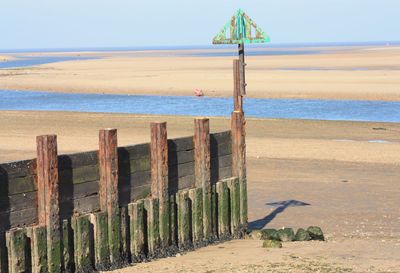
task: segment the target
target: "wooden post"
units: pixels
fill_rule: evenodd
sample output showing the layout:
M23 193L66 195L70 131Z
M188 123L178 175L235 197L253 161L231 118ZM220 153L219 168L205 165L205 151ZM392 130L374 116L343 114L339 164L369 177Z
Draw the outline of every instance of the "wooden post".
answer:
M243 43L238 45L239 52L239 56L240 68L239 66L240 74L240 95L242 96L246 95L246 91L245 72L245 58L244 45Z
M246 154L245 131L245 120L244 113L240 111L234 111L232 114L232 175L239 178L240 194L240 222L243 228L246 228L248 219L247 214L247 185L246 162Z
M219 181L216 185L218 207L218 235L220 240L224 240L229 238L230 224L230 213L229 209L230 205L229 198L229 192L226 181Z
M1 231L0 232L0 273L7 273L8 262L7 261L6 241L6 239L5 232Z
M240 60L233 60L233 68L234 88L233 96L234 102L234 111L242 111L243 113L243 97L240 92L241 85L240 76Z
M100 179L99 189L100 205L101 210L107 212L108 220L108 239L110 250L110 260L111 264L116 264L120 262L121 236L120 225L120 213L118 195L118 164L117 141L117 129L105 129L99 131L99 157Z
M48 272L47 251L47 247L46 226L36 226L28 228L28 236L31 241L31 257L32 273L44 273Z
M240 188L239 179L236 177L232 178L227 179L227 184L229 189L230 195L230 213L231 233L234 238L238 238L241 236L240 223Z
M108 229L107 212L99 212L90 215L90 220L93 227L94 246L95 268L98 270L105 270L109 268L110 262L110 258L108 240Z
M177 215L177 209L176 196L174 195L170 195L170 243L171 247L170 251L177 251L178 238Z
M186 250L191 248L191 232L190 234L191 228L190 218L189 195L189 190L180 190L176 195L177 206L178 218L178 246L180 250Z
M191 201L192 205L192 231L193 245L196 247L202 246L203 236L203 192L202 188L195 188L189 190L189 197Z
M146 256L145 249L145 230L144 207L144 203L143 199L128 205L128 210L130 221L130 246L131 258L132 262L139 262L145 260Z
M73 216L72 223L74 234L74 248L75 268L76 272L90 272L93 270L92 259L92 255L90 246L91 242L90 233L91 233L90 228L90 222L89 215L82 215L84 216L74 217Z
M7 236L8 261L9 268L9 273L31 272L29 267L30 261L28 261L28 256L26 252L27 246L27 235L25 229L15 229L7 232L6 236Z
M63 256L63 272L68 273L73 273L74 271L74 255L73 251L74 245L74 237L71 224L71 220L70 219L66 219L62 221L62 240L63 248L62 246Z
M121 207L120 211L121 231L121 257L124 263L128 262L130 245L129 238L129 225L128 206L123 206L125 207Z
M170 227L169 203L168 180L168 146L166 122L159 122L155 123L151 123L151 143L150 147L151 153L151 193L153 198L158 198L159 202L159 215L160 217L159 222L160 226L159 230L161 250L166 250L170 242L170 232L169 225Z
M60 227L59 204L59 188L58 169L57 146L57 136L54 135L37 136L37 174L38 196L38 219L39 225L46 225L47 241L47 249L48 269L50 273L57 272L61 272L61 236Z
M146 211L147 215L147 240L148 258L150 259L158 257L159 253L159 247L160 243L159 242L160 238L159 231L159 203L158 199L154 198L147 198L144 203L144 207Z
M210 167L210 146L209 123L209 118L196 118L195 121L194 146L195 152L195 186L202 189L203 195L202 199L203 207L202 217L203 225L203 233L205 241L211 240L212 230L212 218L211 211L212 213L211 192Z

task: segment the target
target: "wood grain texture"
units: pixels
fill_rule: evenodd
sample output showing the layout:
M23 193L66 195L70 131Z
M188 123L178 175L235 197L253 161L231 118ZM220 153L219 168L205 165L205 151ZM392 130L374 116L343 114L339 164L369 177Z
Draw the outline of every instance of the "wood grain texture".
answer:
M99 156L100 176L99 193L101 210L107 212L108 228L108 238L110 250L110 261L112 265L120 262L120 249L121 241L120 220L119 198L118 187L118 158L117 129L104 129L99 131Z
M159 198L159 228L160 244L163 249L167 249L169 242L169 204L168 165L168 149L167 128L166 121L161 123L151 123L151 141L150 145L151 157L151 193L153 198Z
M202 189L202 211L201 215L202 223L202 233L206 240L210 239L212 226L211 219L211 174L210 170L211 166L210 143L209 124L209 119L205 118L199 118L195 120L194 146L195 148L195 186Z
M48 268L49 272L61 272L61 241L60 218L59 191L58 166L57 143L57 136L54 135L37 136L37 174L38 196L38 219L39 225L46 225L47 229L47 248Z

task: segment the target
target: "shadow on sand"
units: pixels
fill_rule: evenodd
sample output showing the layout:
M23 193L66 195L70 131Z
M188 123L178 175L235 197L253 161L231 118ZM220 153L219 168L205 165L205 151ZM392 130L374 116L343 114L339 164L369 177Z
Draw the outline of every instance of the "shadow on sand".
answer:
M284 201L267 203L264 205L275 207L275 210L271 213L265 216L264 218L253 221L249 223L249 228L252 229L262 229L266 225L272 221L277 215L283 212L286 208L291 207L305 206L309 206L310 204L301 201L293 200L288 200Z

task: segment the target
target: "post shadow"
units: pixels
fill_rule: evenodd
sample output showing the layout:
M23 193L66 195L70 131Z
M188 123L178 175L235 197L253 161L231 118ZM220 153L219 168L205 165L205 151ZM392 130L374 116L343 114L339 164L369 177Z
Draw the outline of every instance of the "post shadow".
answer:
M130 165L131 156L128 149L123 147L118 147L117 154L118 152L118 194L119 202L120 206L125 206L132 202L132 195L131 190L133 186L132 184L131 163Z
M284 212L287 208L292 207L306 206L310 206L310 204L301 201L295 200L288 200L284 201L274 202L267 203L264 205L276 207L274 211L267 215L263 218L253 221L249 223L249 228L252 229L260 229L264 228L264 226L268 224L279 214Z
M4 168L0 166L0 272L8 272L8 256L6 252L6 241L5 234L6 230L10 229L11 224L10 221L10 209L9 190L8 186L9 184L8 173Z

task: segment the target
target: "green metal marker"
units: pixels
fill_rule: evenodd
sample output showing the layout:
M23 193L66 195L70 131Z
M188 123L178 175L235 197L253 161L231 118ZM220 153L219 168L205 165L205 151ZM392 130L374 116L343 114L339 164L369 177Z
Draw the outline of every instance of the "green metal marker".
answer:
M249 16L240 9L239 9L229 22L227 22L221 31L215 36L213 40L213 44L238 44L239 53L239 57L241 65L240 82L241 84L240 93L242 96L246 94L245 71L244 48L244 44L259 43L265 43L270 42L270 39L261 28L259 28Z

